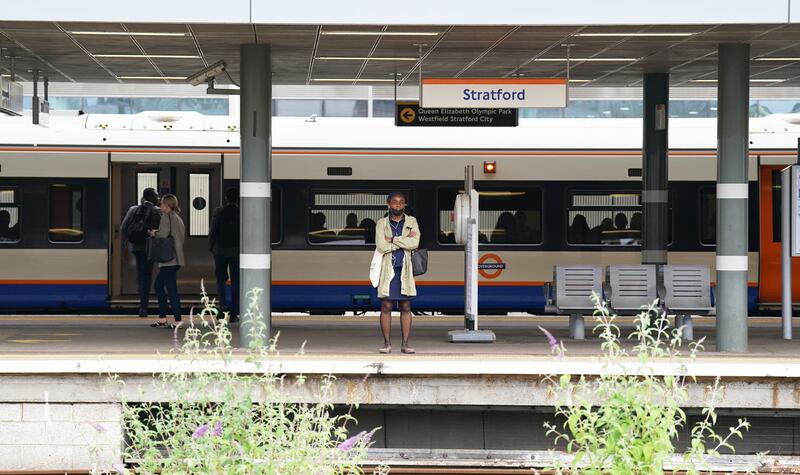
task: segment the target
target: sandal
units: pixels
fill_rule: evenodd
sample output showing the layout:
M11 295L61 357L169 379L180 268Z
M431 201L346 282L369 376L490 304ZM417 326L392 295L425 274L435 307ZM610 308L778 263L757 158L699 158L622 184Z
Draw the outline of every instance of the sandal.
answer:
M392 349L390 344L387 344L378 350L380 354L386 354L391 353L391 349Z
M417 352L412 348L408 346L404 345L402 346L401 347L401 353L408 354L414 354Z

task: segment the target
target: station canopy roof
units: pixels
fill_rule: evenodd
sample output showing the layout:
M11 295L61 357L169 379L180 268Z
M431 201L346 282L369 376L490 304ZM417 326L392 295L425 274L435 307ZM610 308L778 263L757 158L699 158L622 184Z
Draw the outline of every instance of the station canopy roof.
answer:
M800 86L800 23L752 24L577 26L356 25L281 25L188 23L103 23L0 21L0 48L4 48L0 74L9 74L10 56L14 57L19 81L31 81L31 70L38 67L51 81L68 82L184 84L183 78L219 60L225 60L235 82L239 79L239 44L256 42L272 44L273 84L392 84L394 74L398 74L400 85L416 85L420 62L425 77L566 77L569 49L571 86L639 86L644 72L669 72L672 86L713 86L717 76L717 49L719 43L744 42L752 44L751 80L759 86Z

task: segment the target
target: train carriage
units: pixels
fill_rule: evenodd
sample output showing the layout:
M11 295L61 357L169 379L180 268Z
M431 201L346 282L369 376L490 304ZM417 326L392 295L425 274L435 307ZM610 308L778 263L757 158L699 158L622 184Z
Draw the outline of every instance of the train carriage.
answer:
M397 128L388 119L273 119L273 182L271 224L273 248L273 308L277 311L343 312L375 309L379 303L366 275L374 242L374 224L385 212L385 195L393 189L407 193L410 211L421 222L422 244L430 253L429 273L418 278L417 311L459 312L463 307L463 256L453 239L452 209L455 196L463 186L464 165L476 165L476 187L480 194L480 310L485 313L540 312L544 305L541 285L552 278L553 265L563 263L609 264L641 261L641 121L636 119L521 119L519 127L503 129ZM82 311L134 307L135 270L119 238L119 223L147 186L178 195L187 224L186 267L179 275L179 290L190 300L196 300L202 279L207 290L214 289L213 261L206 246L211 214L226 189L239 181L238 125L226 117L205 117L196 113L144 113L131 116L92 115L53 119L49 129L30 125L22 118L0 118L4 138L0 150L0 307L7 310ZM712 119L671 119L670 124L669 187L669 262L702 263L714 268L715 230L716 122ZM790 114L751 119L749 242L750 312L779 303L780 168L796 161L799 128ZM481 173L487 162L495 163L495 173Z

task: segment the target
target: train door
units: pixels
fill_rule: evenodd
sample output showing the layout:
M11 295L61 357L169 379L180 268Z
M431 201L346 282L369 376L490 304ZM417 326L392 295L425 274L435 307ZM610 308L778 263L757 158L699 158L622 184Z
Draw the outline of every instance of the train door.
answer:
M112 272L112 302L123 305L136 302L137 288L135 258L120 245L119 224L130 206L139 202L144 188L154 187L162 197L166 193L176 194L181 210L180 215L186 225L186 236L184 251L186 264L178 274L178 289L187 302L199 300L201 279L209 294L215 294L215 286L213 258L209 252L207 243L213 209L220 204L221 188L220 167L219 163L181 163L175 164L117 163L112 165L112 218L114 234ZM151 293L151 302L156 298Z
M781 171L786 165L769 165L760 167L759 185L760 201L760 243L759 250L760 254L759 265L759 293L758 297L760 305L775 305L780 303L781 295ZM797 301L800 297L800 279L793 279L793 300ZM800 275L800 259L794 258L792 262L792 271L795 276Z

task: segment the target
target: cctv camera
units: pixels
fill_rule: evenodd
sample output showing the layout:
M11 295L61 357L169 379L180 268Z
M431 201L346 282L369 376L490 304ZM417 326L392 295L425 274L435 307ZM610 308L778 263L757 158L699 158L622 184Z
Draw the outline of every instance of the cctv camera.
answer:
M224 60L221 60L186 78L186 82L190 83L191 85L196 86L213 79L218 75L225 71L226 67Z

